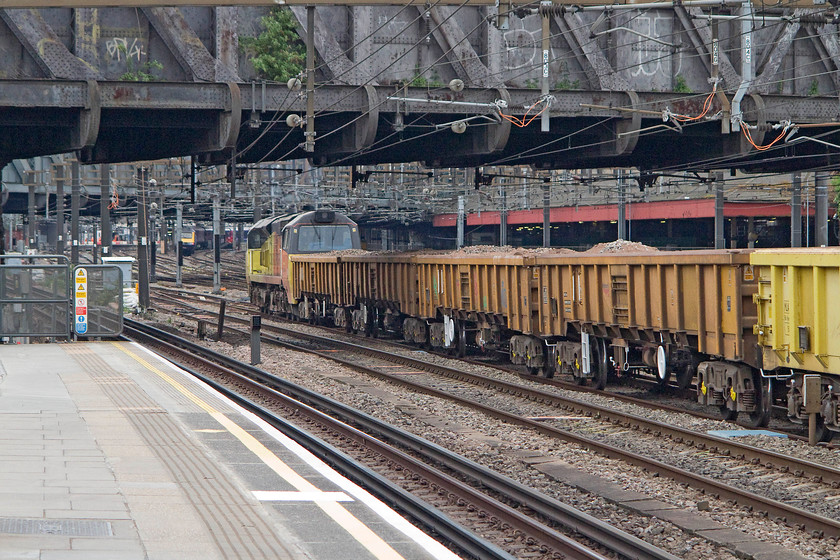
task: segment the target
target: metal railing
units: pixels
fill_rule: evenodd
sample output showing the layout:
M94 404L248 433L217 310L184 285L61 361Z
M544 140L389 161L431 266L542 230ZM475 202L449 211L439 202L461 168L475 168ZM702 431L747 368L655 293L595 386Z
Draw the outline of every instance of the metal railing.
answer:
M119 268L113 265L88 265L74 268L72 277L69 259L62 255L31 255L13 254L0 256L0 337L59 337L69 339L75 334L93 337L120 335L123 325L122 274ZM84 292L78 292L74 276L82 269L85 278ZM77 312L82 312L84 330L74 327L79 321Z

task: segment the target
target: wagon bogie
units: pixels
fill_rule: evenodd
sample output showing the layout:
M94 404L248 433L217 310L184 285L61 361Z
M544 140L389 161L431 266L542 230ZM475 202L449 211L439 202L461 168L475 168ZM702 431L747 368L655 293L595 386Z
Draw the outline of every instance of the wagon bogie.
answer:
M407 317L403 322L402 329L404 340L407 342L412 342L424 346L430 345L429 334L429 326L426 321L420 319L415 317Z
M829 441L840 428L840 389L836 378L821 375L819 381L820 392L818 416L817 437L818 441ZM797 423L807 423L809 419L809 414L805 406L804 375L793 375L787 381L787 413L790 420Z
M525 335L515 335L510 338L509 346L510 348L510 362L516 365L525 365L529 371L534 372L538 371L546 366L546 359L545 344L543 340L537 337Z
M724 419L731 420L738 418L739 422L750 427L766 426L770 419L772 400L769 390L769 382L754 369L745 364L725 361L706 361L699 364L697 374L697 397L699 403L719 408Z

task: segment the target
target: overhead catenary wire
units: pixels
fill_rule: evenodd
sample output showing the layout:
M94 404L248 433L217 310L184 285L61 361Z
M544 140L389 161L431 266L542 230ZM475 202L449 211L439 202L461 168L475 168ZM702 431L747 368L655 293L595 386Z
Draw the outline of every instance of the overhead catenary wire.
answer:
M445 54L438 58L438 62L439 61L448 53L443 53ZM362 118L364 117L366 113L364 113L358 118ZM322 115L325 111L323 110L318 113ZM419 41L418 43L416 43L412 49L418 45L419 45ZM454 44L449 50L451 51L454 46ZM455 16L454 12L450 17ZM469 36L469 33L465 35L465 37ZM330 133L334 133L337 131L333 131ZM352 122L347 124L349 125L351 123L355 121L351 121ZM461 9L459 8L464 6L463 5L458 8ZM407 54L407 53L408 52L404 53Z
M698 54L698 56L699 56L699 55Z
M438 60L438 61L442 58L444 57L440 57ZM468 34L470 33L466 34L466 36L470 35ZM370 35L372 35L371 33L368 37L369 39ZM382 48L384 48L385 45L384 44ZM651 61L649 61L644 62L647 63ZM418 44L415 44L415 48L417 45ZM527 69L525 70L529 70L531 69ZM325 111L321 111L322 113ZM417 19L413 20L416 21L416 20Z

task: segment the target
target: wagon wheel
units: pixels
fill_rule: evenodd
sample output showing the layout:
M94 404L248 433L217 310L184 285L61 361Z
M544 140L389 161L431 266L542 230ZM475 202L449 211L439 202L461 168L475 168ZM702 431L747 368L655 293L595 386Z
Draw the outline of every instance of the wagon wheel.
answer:
M374 336L375 338L374 332L375 322L372 316L374 312L370 307L366 307L365 312L363 317L363 321L362 330L365 337L369 337Z
M762 377L757 372L753 374L753 382L756 389L756 410L740 417L739 424L751 428L756 428L768 426L772 413L772 396L770 380Z
M663 346L657 346L657 366L655 369L658 389L663 389L669 385L670 380L672 373L672 369L671 364L667 363L667 355Z
M369 328L370 330L370 336L374 338L378 338L380 334L380 328L379 323L380 313L379 308L374 308L372 315L372 320Z
M816 437L816 442L829 442L834 437L835 433L834 431L828 429L824 422L822 416L817 416Z
M350 307L345 307L340 310L345 315L345 330L348 334L353 332L353 320L352 311Z
M546 379L550 379L554 377L557 364L556 350L556 346L544 346L545 364L542 370L542 374Z
M597 344L593 346L594 354L594 362L596 367L594 376L592 382L595 389L601 390L605 388L607 384L609 370L607 357L606 344L603 338L597 338Z
M426 325L424 331L424 340L420 344L421 348L428 351L432 351L433 349L431 337L431 330L429 326L430 325Z
M719 410L720 408L721 419L725 421L731 421L729 422L735 421L738 416L738 412L734 410L729 409L726 405L720 405Z
M465 357L466 353L466 341L467 337L466 326L464 321L458 321L456 324L456 355L461 358Z
M677 371L677 381L678 385L681 390L687 389L693 382L697 367L695 360L691 360Z

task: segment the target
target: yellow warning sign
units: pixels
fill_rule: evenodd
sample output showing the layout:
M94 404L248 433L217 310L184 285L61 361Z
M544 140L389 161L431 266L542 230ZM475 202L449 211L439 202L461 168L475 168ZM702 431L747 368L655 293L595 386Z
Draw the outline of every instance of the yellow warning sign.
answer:
M751 265L747 265L744 270L744 280L747 281L752 281L755 279L754 274L754 270L752 266Z
M87 313L87 271L83 267L76 270L75 279L75 295L76 299L75 314L76 318L75 329L76 333L82 335L86 334L88 330Z

